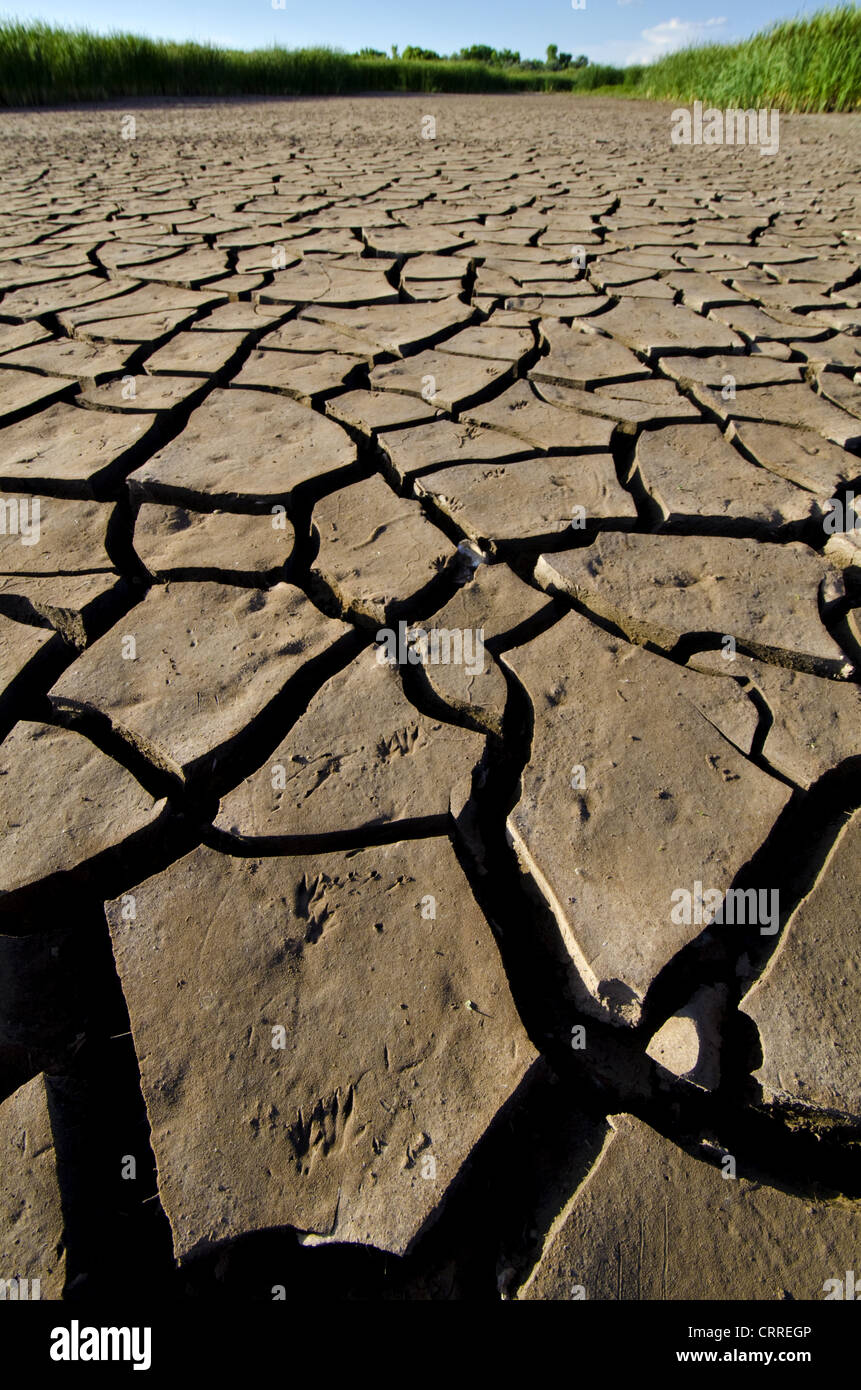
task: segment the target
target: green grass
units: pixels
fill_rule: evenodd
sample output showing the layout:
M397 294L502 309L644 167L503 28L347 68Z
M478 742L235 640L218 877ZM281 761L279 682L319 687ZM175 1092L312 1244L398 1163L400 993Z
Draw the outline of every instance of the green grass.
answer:
M775 106L782 110L852 110L861 105L861 8L844 5L806 18L781 23L741 44L693 47L668 56L649 66L623 69L597 65L563 71L527 70L446 59L423 61L355 57L326 48L291 50L275 47L252 51L225 50L207 44L163 42L121 33L99 36L84 30L65 30L45 24L0 20L0 106L24 106L151 96L313 95L382 91L425 92L494 92L539 91L592 92L739 107Z
M715 106L743 108L766 106L795 111L848 111L861 105L861 9L854 5L844 5L806 18L781 22L746 42L734 45L712 45L689 48L666 56L641 71L636 93L645 97L690 103L697 99Z
M68 31L45 24L0 21L0 105L19 106L146 96L306 95L373 91L448 92L502 92L532 90L571 90L574 85L585 85L589 68L567 72L527 72L456 61L412 61L353 57L327 48L292 50L275 47L251 51L226 50L203 44L163 42L126 34L95 35L85 30ZM613 81L617 69L592 69L604 81Z

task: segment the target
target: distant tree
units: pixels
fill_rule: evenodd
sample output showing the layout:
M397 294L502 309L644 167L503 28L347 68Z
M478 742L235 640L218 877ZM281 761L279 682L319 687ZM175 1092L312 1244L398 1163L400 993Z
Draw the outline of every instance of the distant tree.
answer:
M360 50L356 56L363 58L386 58L386 55L384 51L366 47Z
M588 66L589 61L586 55L581 54L576 58L573 61L571 65L575 68L580 68Z
M552 44L547 46L545 67L552 71L559 71L569 68L572 64L572 54L559 51L557 45Z
M394 44L391 47L392 60L397 59L399 55L398 52L398 45Z
M519 52L508 49L496 50L491 45L477 44L462 49L456 54L451 55L453 60L477 62L497 67L521 65L521 58ZM537 62L536 66L540 67L544 65Z
M492 62L495 55L495 51L490 45L478 44L460 50L459 56L460 60L478 62L488 64Z
M402 56L404 60L417 61L439 60L440 55L434 51L415 46L409 45L404 48Z

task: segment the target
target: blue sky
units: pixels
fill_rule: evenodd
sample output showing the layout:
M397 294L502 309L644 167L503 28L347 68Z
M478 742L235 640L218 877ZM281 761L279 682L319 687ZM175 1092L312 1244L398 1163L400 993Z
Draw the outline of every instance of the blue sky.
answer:
M367 46L383 49L413 43L445 54L475 42L518 50L523 57L543 57L547 45L554 41L562 51L586 54L591 60L621 64L646 61L696 40L731 41L748 36L773 21L822 8L822 0L637 0L585 0L585 8L573 9L572 0L468 0L434 0L430 3L397 6L392 0L329 0L315 4L284 0L284 9L274 8L274 0L131 0L119 6L115 0L20 0L2 11L5 17L35 19L102 32L120 30L164 38L207 40L226 47L251 48L277 43L289 48L323 43L351 51Z

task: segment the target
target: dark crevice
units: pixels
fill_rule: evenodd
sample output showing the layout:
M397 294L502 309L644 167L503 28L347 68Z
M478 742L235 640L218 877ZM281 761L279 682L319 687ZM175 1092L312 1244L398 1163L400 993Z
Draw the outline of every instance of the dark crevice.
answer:
M157 1196L155 1164L127 1010L113 958L102 907L93 905L86 918L88 978L79 1018L81 1029L76 1050L62 1072L47 1078L48 1105L62 1202L66 1256L65 1300L73 1303L112 1299L120 1282L125 1294L150 1299L155 1286L167 1295L175 1279L170 1230Z
M206 832L202 840L207 846L231 857L243 858L307 856L369 848L404 841L439 837L448 834L449 820L446 815L430 815L388 822L372 822L362 826L304 835L250 836L216 827Z

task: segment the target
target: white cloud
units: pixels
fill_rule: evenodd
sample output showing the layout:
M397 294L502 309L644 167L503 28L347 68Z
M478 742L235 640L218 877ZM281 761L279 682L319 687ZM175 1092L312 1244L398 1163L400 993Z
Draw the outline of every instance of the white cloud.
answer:
M719 31L728 23L725 17L715 17L700 21L685 20L676 17L641 31L640 42L626 42L624 58L617 58L623 65L648 63L668 53L706 39L727 37ZM616 46L622 41L615 41Z
M653 45L659 52L668 52L696 42L700 38L706 37L709 31L724 25L728 22L724 16L700 21L693 21L674 18L643 30L641 36L648 44Z
M642 31L639 38L615 38L588 46L588 54L592 62L621 66L649 63L669 52L705 38L728 40L722 28L728 22L722 16L700 21L687 21L675 18ZM624 0L630 4L634 0Z

